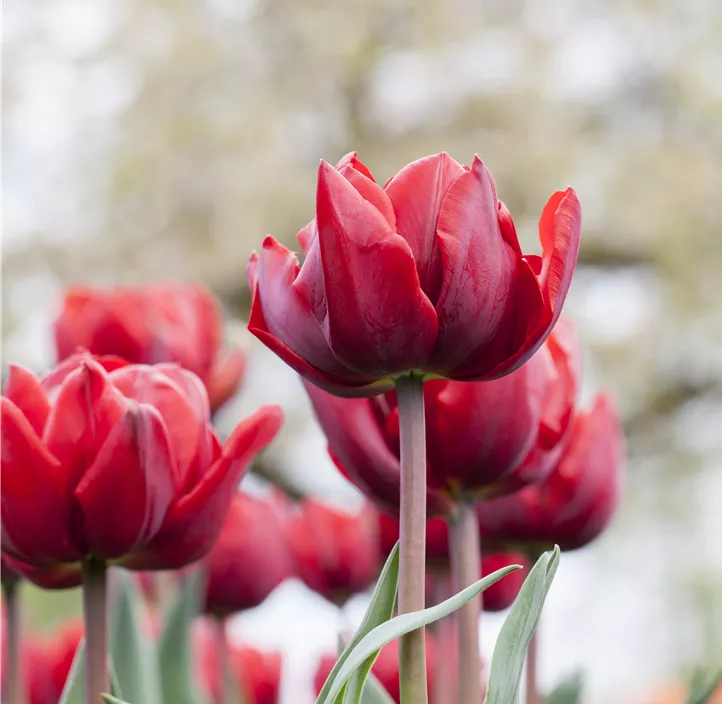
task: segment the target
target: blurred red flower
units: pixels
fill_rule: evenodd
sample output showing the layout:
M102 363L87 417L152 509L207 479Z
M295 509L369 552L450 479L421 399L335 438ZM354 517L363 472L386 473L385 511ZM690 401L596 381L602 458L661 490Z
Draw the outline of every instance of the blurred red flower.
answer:
M550 471L558 456L571 423L578 385L580 355L575 332L569 321L561 320L540 350L523 367L501 379L483 383L428 381L424 389L426 407L428 508L430 514L447 513L454 502L461 498L486 498L506 493L541 479ZM400 493L399 420L395 391L370 399L341 399L305 383L316 414L328 440L330 453L341 471L384 511L398 514Z
M416 370L430 376L467 380L489 380L505 375L528 360L550 332L560 313L577 260L581 222L581 207L573 189L555 193L544 208L538 228L544 255L522 255L510 213L498 197L491 173L476 156L471 167L463 166L443 152L408 164L382 188L354 152L344 157L335 168L322 161L318 177L315 219L297 234L306 258L301 269L296 255L268 236L249 262L248 279L254 296L248 329L310 382L340 396L372 396L392 388L395 376Z
M600 394L590 412L581 412L576 416L568 443L556 466L546 479L515 494L480 504L477 511L482 539L518 547L526 552L550 549L557 543L563 551L582 547L596 538L609 523L618 505L625 471L625 444L619 417L609 397Z
M97 355L116 355L136 364L176 363L199 376L206 386L212 409L217 408L233 395L240 385L245 367L245 355L240 349L222 351L222 319L218 304L210 292L201 286L164 283L106 289L83 286L70 288L65 294L60 315L55 324L55 340L58 359L62 360L75 353L79 346Z
M252 458L272 440L283 422L279 407L266 406L238 425L222 448L212 428L207 394L201 381L192 373L170 364L152 366L128 365L114 358L96 359L84 352L66 360L41 380L20 366L11 366L2 397L2 550L13 567L43 587L66 586L79 578L79 563L90 555L135 569L175 569L204 556L217 536L240 477Z
M206 572L206 586L205 611L220 616L258 606L282 582L296 574L296 565L289 541L288 510L286 503L279 500L256 498L244 493L236 493L217 540L201 563Z
M290 533L290 541L296 558L299 575L307 586L336 604L342 604L351 596L372 585L379 573L381 561L378 534L378 514L371 506L365 505L356 515L344 512L312 499L307 499L299 502L298 513L293 517Z

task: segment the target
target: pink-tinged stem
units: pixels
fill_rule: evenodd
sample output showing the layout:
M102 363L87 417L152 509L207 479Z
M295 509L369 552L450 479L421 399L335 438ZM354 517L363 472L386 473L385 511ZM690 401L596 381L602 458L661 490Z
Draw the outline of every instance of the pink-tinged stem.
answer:
M97 704L102 701L101 694L110 692L108 664L107 593L107 567L104 561L89 559L84 562L82 570L83 586L83 610L85 629L86 646L85 650L86 664L85 680L86 684L86 704Z
M538 652L538 639L536 632L532 637L527 650L526 671L526 704L542 704L542 702L538 688L537 674Z
M232 704L235 700L229 649L227 637L225 618L217 618L215 621L216 645L216 656L220 686L220 704Z
M4 700L9 704L25 704L25 695L23 669L23 660L21 656L21 633L22 629L21 620L21 603L19 591L20 584L15 581L11 584L6 584L3 588L5 603L7 638L7 669L4 684Z
M456 702L458 696L457 655L457 635L455 614L438 621L434 624L437 648L436 666L434 671L433 686L431 697L432 704L446 704ZM439 604L451 596L450 575L447 570L438 569L433 572L433 605Z
M458 592L480 579L480 567L481 557L479 536L475 511L472 503L460 500L450 521L450 556L454 591ZM469 601L455 613L458 622L459 704L477 704L482 701L481 666L479 643L479 624L481 608L481 595Z
M425 606L425 551L426 529L426 457L423 382L421 377L411 375L398 378L396 384L400 429L401 485L399 573L398 608L399 614L423 610ZM425 636L423 627L400 638L400 704L427 704Z

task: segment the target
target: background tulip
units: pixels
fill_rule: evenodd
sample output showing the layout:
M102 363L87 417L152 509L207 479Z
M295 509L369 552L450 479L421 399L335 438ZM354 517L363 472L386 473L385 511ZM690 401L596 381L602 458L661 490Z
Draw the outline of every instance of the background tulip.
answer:
M552 473L542 482L510 496L479 504L478 517L482 538L515 546L527 553L537 553L557 544L564 550L580 548L592 541L602 532L611 519L619 502L625 467L624 440L618 415L609 397L600 394L591 410L577 414L567 446Z
M241 382L245 367L245 354L238 349L229 352L222 350L222 319L218 304L210 292L200 286L165 283L104 290L87 286L77 286L66 291L61 310L55 324L55 342L58 359L62 360L75 353L78 348L84 348L97 355L116 355L135 364L176 363L199 376L206 386L211 406L214 410L234 394Z
M378 535L378 519L376 511L369 506L365 506L357 514L349 514L312 499L306 499L299 503L298 512L292 520L290 535L291 544L296 558L299 575L307 586L336 604L343 604L351 596L369 587L378 576L381 560Z
M288 507L279 500L258 498L239 492L234 497L217 541L201 563L205 573L206 583L205 612L223 617L232 613L260 605L273 590L286 579L296 575L295 562L289 541Z
M412 162L381 188L354 153L343 158L335 168L322 161L318 177L315 219L297 234L306 258L300 269L296 255L268 236L249 262L248 277L254 300L248 329L310 382L340 396L371 396L392 388L395 377L417 370L429 375L464 380L488 380L504 375L525 362L543 342L559 316L576 263L581 223L580 204L572 188L553 194L543 211L538 227L544 255L522 255L511 216L498 197L492 175L476 156L470 168L441 153Z
M267 445L281 426L282 414L277 407L265 407L239 425L222 448L210 424L206 390L195 375L174 365L123 366L111 359L108 370L89 354L78 354L38 381L31 373L18 366L11 367L2 398L2 549L9 557L41 571L41 583L69 578L87 556L139 569L166 569L179 567L198 559L209 549L217 535L239 479L253 456Z

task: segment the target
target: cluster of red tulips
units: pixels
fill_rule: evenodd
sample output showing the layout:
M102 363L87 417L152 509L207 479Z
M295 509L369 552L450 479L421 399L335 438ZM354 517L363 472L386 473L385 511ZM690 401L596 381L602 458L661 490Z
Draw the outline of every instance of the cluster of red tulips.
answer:
M498 198L492 175L479 159L465 167L443 153L411 163L381 187L354 153L319 170L315 218L297 234L305 262L269 236L249 262L248 277L253 296L249 330L301 375L337 468L366 496L362 510L350 514L308 498L295 502L276 489L261 497L238 491L239 481L256 456L274 439L284 420L281 408L266 405L241 422L222 443L212 424L213 413L239 389L247 362L241 350L223 350L222 320L214 299L202 288L163 284L105 291L80 287L67 292L55 328L57 364L40 376L11 364L2 394L2 549L5 602L4 693L12 704L65 700L83 670L86 702L108 701L153 704L144 690L148 641L161 662L180 640L188 645L199 697L225 703L268 704L278 701L282 659L228 641L227 617L260 605L283 580L295 577L336 605L375 585L365 620L341 653L322 659L315 677L318 704L397 701L403 703L472 704L516 701L525 652L529 704L542 701L536 687L534 630L561 551L584 547L604 530L617 507L624 468L623 436L612 401L602 393L587 411L579 408L580 350L572 324L559 317L576 263L581 223L580 205L572 189L552 195L538 223L543 255L523 255L510 213ZM42 640L20 629L18 585L24 578L48 590L83 585L84 628L73 626ZM134 648L147 653L129 670L132 635L113 635L114 612L123 609L124 595L143 592L147 608L134 628L147 631ZM512 606L490 664L482 664L479 649L479 612ZM155 691L165 701L198 701L161 673ZM122 575L127 569L138 574L138 590Z

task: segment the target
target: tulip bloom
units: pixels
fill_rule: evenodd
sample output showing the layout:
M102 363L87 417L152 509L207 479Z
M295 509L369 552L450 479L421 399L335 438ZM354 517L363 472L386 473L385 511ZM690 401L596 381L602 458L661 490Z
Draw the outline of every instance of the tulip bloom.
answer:
M447 513L455 502L470 497L477 499L500 495L541 479L550 471L560 452L571 423L578 385L580 353L571 323L562 319L544 345L527 364L504 378L485 383L442 381L427 382L424 388L426 416L428 509L430 514ZM399 415L395 391L372 399L340 399L306 382L306 388L321 426L328 440L330 454L342 472L385 512L398 513L400 472L399 451Z
M24 575L42 584L80 575L80 564L91 558L136 569L174 569L195 561L208 551L219 532L239 479L252 458L272 440L283 422L281 409L266 406L240 424L222 448L211 426L208 399L204 386L195 375L174 365L127 365L118 359L96 359L84 352L65 361L41 380L20 366L11 366L2 398L2 549L16 567L26 565L33 569Z
M354 515L339 511L318 501L308 499L300 502L299 514L294 517L290 532L291 544L295 554L300 577L308 587L336 604L343 604L351 596L369 587L379 574L381 563L378 535L378 519L376 511L367 505L358 514Z
M278 501L259 499L240 492L235 495L217 541L202 562L206 575L205 612L221 617L260 605L279 584L295 575L295 560L289 543L287 507Z
M116 355L134 364L176 363L199 376L206 386L212 409L217 408L233 395L240 385L245 367L245 354L239 349L228 352L222 351L222 317L215 298L204 287L175 284L153 284L105 290L84 286L71 288L66 292L61 312L55 324L55 342L58 359L62 360L75 353L79 346L97 355Z
M415 370L428 377L487 381L504 375L524 363L542 343L559 317L577 259L581 221L580 204L572 188L553 194L542 212L539 227L543 256L522 254L509 210L498 199L493 177L477 156L471 166L462 166L444 152L410 163L381 188L367 168L353 153L344 157L335 168L322 161L318 177L315 219L297 234L306 259L300 268L296 255L268 236L249 262L248 277L254 295L249 330L308 381L340 396L371 396L391 389L395 378Z
M609 398L601 394L590 412L577 414L567 446L553 471L544 481L512 495L480 504L477 511L482 538L516 547L528 553L537 553L557 545L563 550L581 548L596 538L609 523L619 502L624 471L624 440L619 418Z

